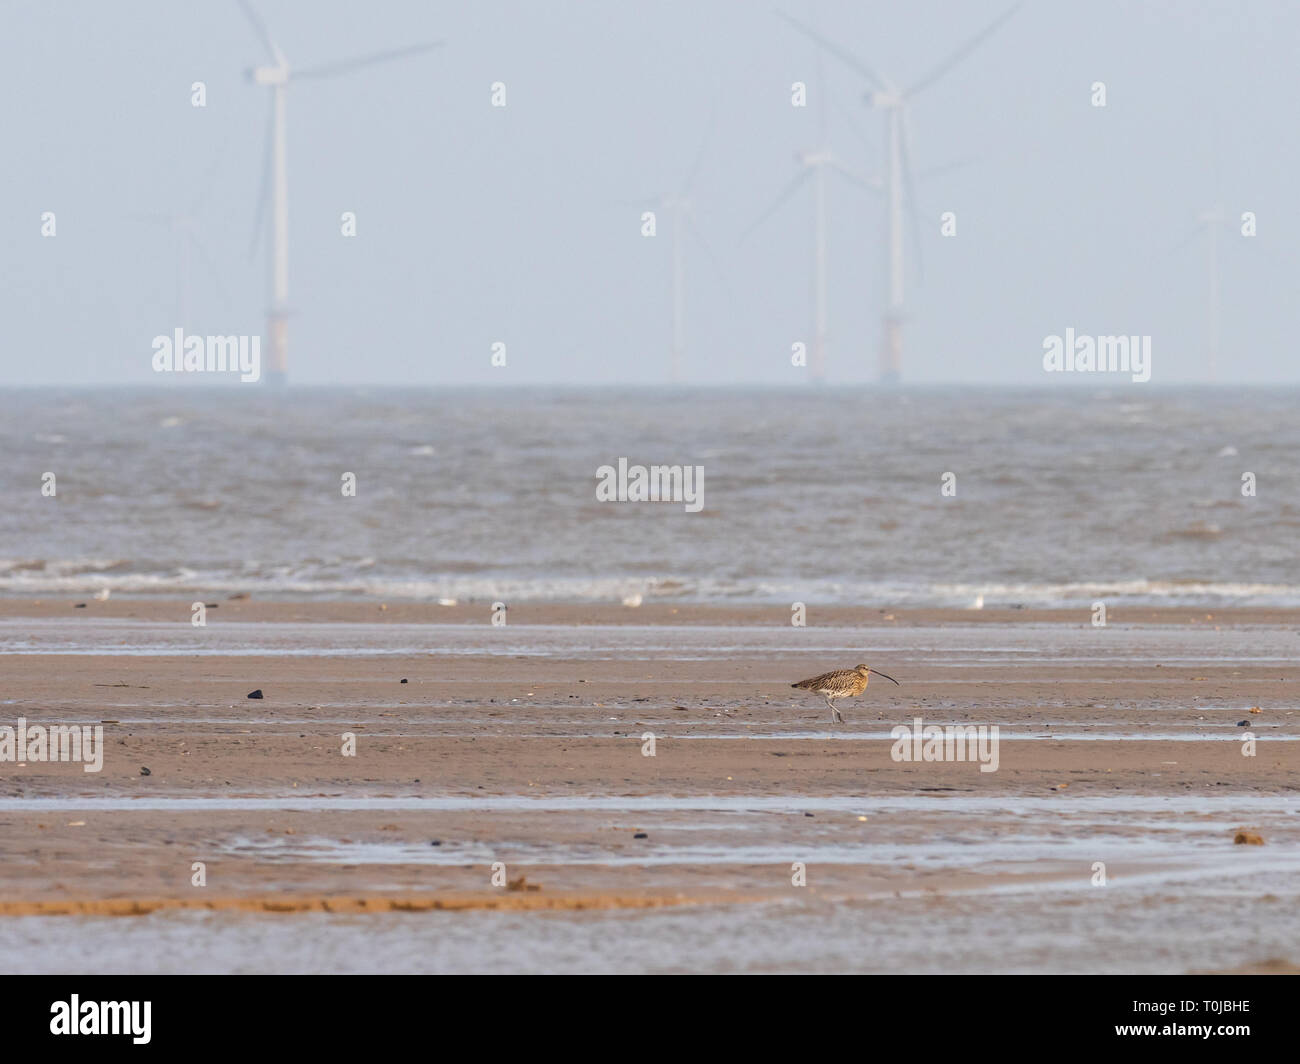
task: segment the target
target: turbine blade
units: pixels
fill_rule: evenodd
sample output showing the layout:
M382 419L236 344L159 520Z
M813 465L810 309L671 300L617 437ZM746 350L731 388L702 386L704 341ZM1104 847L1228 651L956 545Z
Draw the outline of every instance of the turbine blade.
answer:
M293 71L292 75L293 79L308 78L325 78L347 73L362 67L383 63L416 55L444 46L445 42L441 40L387 50L366 55Z
M858 121L856 113L843 106L840 100L835 100L835 108L843 121L850 129L854 135L861 143L868 158L875 152L876 148L870 140L862 126Z
M187 235L214 283L215 287L227 310L233 306L229 294L224 285L217 270L214 262L206 247L196 234L190 229Z
M745 230L740 237L738 243L744 243L754 231L758 228L782 206L809 178L813 172L810 166L801 166L801 172L781 190L766 210L755 219Z
M856 172L836 160L832 160L829 166L844 178L852 183L872 192L878 193L882 190L883 182L878 178L872 179Z
M716 274L729 301L734 304L734 295L719 259L693 218L688 211L685 216L686 227L699 243Z
M921 230L917 210L917 203L911 165L911 143L910 120L908 108L904 105L901 116L901 166L904 183L904 196L915 243L917 260L918 277L923 283L924 273L921 239Z
M929 73L907 89L904 95L909 98L940 79L995 32L1017 12L1022 3L1017 2L979 33L969 40Z
M207 170L200 180L200 187L188 213L188 217L195 217L208 198L215 183L215 177L220 168L224 155L224 145L222 150L218 151Z
M272 158L274 131L274 111L269 108L264 148L262 175L256 204L252 237L248 251L248 260L252 260L262 239L263 231L262 222L269 197L272 174Z
M968 158L947 163L924 171L917 175L918 183L941 176L968 166L976 160Z
M1181 250L1197 238L1205 231L1206 227L1205 223L1198 221L1193 228L1177 241L1166 248L1164 254L1171 255Z
M819 138L818 149L826 148L827 136L826 80L824 75L822 50L817 48L816 53L815 69L818 117L818 124Z
M236 0L264 45L271 60L279 64L284 64L284 57L272 39L266 24L253 8L249 0Z
M709 146L712 140L716 124L717 112L717 95L715 91L709 118L702 138L684 183L679 194L679 198L683 199L687 197L693 188L701 170Z
M841 61L868 79L878 91L889 91L889 84L887 80L863 60L833 42L799 20L779 10L775 13L797 30L810 38Z

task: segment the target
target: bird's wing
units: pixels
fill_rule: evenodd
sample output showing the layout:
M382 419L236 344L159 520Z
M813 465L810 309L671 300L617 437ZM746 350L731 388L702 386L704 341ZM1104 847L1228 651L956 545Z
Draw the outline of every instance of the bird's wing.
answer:
M792 684L793 688L812 689L821 686L823 682L830 680L836 676L836 672L832 671Z

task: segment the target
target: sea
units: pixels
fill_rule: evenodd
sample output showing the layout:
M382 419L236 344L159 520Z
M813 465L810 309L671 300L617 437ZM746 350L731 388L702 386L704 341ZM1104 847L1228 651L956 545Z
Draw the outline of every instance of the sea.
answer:
M799 390L671 389L425 389L235 387L0 391L0 596L102 593L131 596L239 593L281 599L819 604L952 607L1071 607L1092 604L1300 606L1300 391L1234 388L1158 390L1128 384L1114 390L830 387ZM690 467L698 477L699 509L678 501L601 501L601 467L626 465Z

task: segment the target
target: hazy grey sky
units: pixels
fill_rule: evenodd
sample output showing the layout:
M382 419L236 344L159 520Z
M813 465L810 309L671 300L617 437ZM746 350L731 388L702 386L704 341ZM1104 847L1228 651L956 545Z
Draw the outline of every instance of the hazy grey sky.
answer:
M698 243L686 244L686 382L796 384L789 344L810 337L812 198L804 190L741 246L739 236L796 173L795 151L818 146L816 49L761 3L720 0L585 3L253 0L294 67L441 37L443 50L289 88L290 378L297 383L662 383L669 375L671 244L665 215L653 240L639 235L639 209L619 202L678 190L716 106L716 125L694 189L698 224L717 255L725 285ZM1154 384L1205 380L1206 238L1190 236L1198 213L1219 202L1232 221L1222 232L1222 382L1300 381L1297 216L1300 5L1279 0L1044 0L1026 3L1013 19L911 107L916 173L961 159L970 165L918 185L924 278L909 231L905 380L1060 385L1041 371L1043 337L1053 333L1150 334ZM197 332L262 334L267 303L267 240L249 260L270 96L244 76L265 54L235 0L2 0L0 48L5 164L0 171L0 384L153 383L151 338L176 328L179 236L132 214L185 211L214 174L197 225L227 296L197 259L192 267L193 327ZM906 86L1009 6L999 0L921 0L905 3L790 0L783 6ZM884 294L884 209L878 193L830 183L830 381L874 380ZM823 60L830 144L853 168L874 176L884 167L883 118L862 104L864 80L830 57ZM1241 211L1257 213L1258 237L1238 236ZM791 82L809 83L809 107L791 107ZM507 343L507 369L488 365L492 342ZM341 212L357 212L358 236L340 236ZM957 236L940 236L940 212L957 213ZM191 83L206 82L207 107L191 107ZM43 211L56 212L57 237L41 237ZM490 85L505 82L507 107L491 107ZM1106 83L1107 107L1091 106L1093 82Z

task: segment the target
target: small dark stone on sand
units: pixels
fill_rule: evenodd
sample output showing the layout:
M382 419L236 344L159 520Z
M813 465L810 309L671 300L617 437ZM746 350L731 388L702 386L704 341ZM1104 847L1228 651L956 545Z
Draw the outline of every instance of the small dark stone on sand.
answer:
M141 767L140 772L140 776L151 776L151 770L147 767Z
M401 685L402 684L406 684L408 683L408 679L404 678L400 680Z
M73 607L79 609L87 608L87 603L79 603Z
M806 817L814 817L814 814L810 812L805 812L804 815Z
M441 846L441 840L431 840L430 845L436 847Z
M1236 726L1241 727L1248 727L1250 722L1247 720L1242 720L1238 722Z
M647 839L649 834L642 832L640 833L635 833L633 837L635 839Z
M265 698L261 689L256 689L245 696L249 699L262 699Z

